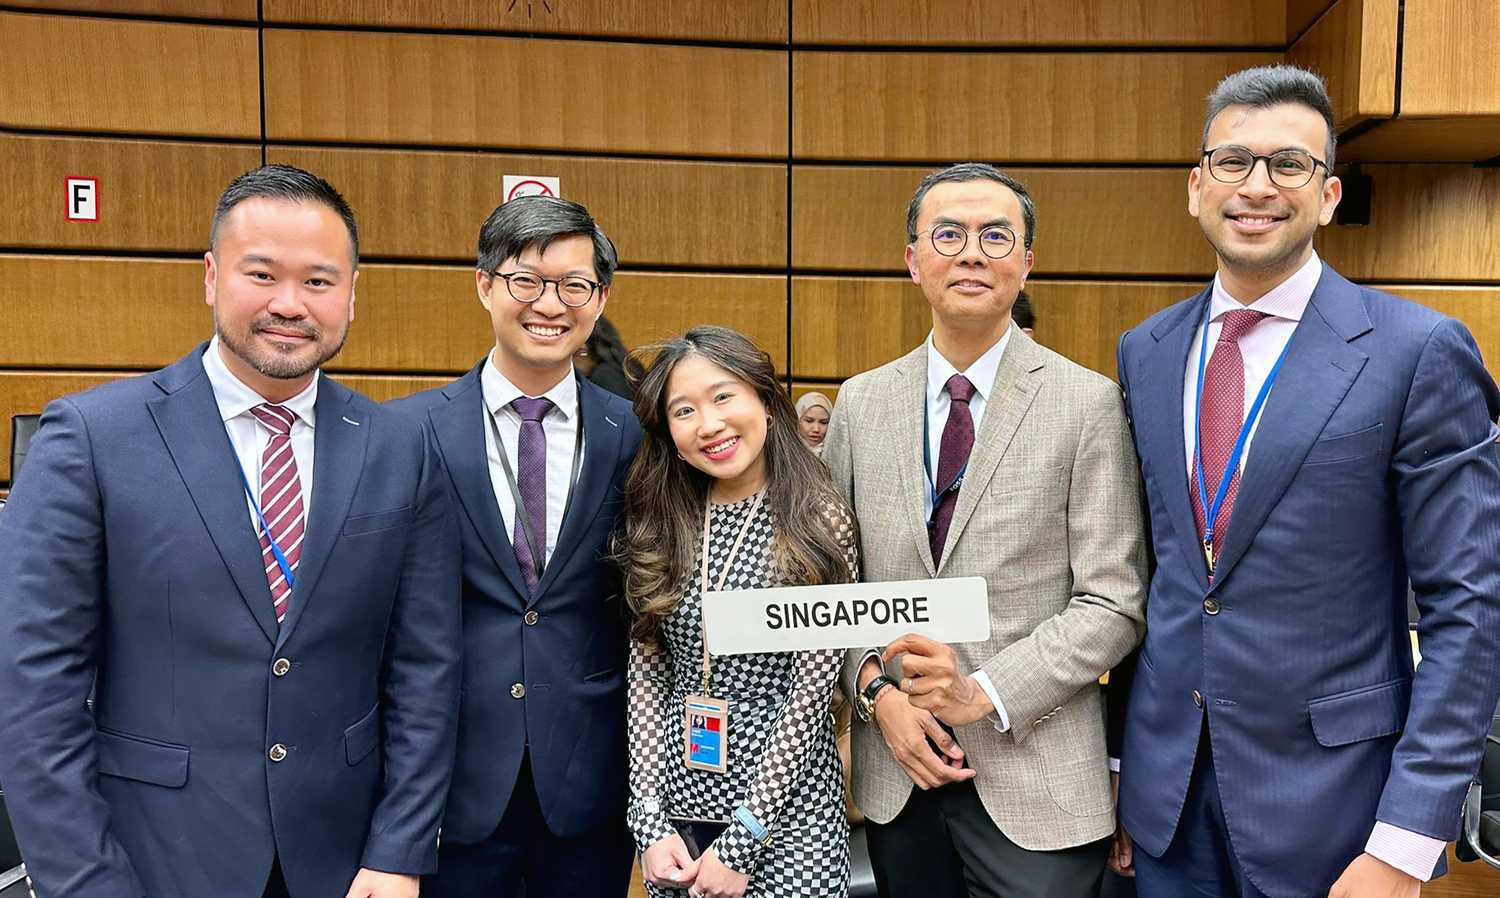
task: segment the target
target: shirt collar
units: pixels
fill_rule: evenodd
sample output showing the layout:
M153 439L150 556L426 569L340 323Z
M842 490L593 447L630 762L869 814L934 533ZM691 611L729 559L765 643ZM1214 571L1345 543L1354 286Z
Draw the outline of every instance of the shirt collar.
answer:
M269 402L238 378L226 365L220 353L220 338L215 334L201 359L223 421L228 421L245 414L251 409ZM288 400L277 404L290 410L301 421L311 427L315 427L315 409L320 374L316 374L306 388Z
M1322 261L1314 252L1307 262L1288 278L1248 305L1244 305L1226 292L1217 273L1213 281L1212 294L1211 319L1217 320L1230 311L1241 309L1250 309L1272 316L1293 321L1300 321L1322 274Z
M481 384L486 408L492 415L498 413L516 399L527 395L504 376L495 365L492 351L481 370ZM552 402L556 410L566 419L571 420L578 410L578 387L574 371L570 364L569 373L541 396L532 398L546 398Z
M934 347L932 333L929 332L926 345L928 362L927 371L927 399L929 407L933 406L946 387L948 380L955 374L963 374L983 399L988 402L1012 329L1008 327L1001 338L975 361L966 371L960 372Z

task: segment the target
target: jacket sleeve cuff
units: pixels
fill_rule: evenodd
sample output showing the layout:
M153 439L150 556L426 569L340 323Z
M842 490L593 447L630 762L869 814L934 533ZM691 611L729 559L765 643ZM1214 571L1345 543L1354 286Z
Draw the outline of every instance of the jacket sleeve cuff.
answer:
M750 832L744 823L737 819L732 819L730 825L719 837L712 846L721 862L730 869L743 875L752 875L758 866L759 858L764 846Z
M1436 867L1446 848L1445 842L1425 835L1400 828L1382 821L1377 821L1365 846L1365 852L1381 861L1423 882L1429 881L1432 877Z
M367 840L361 862L361 867L387 873L409 875L427 875L437 872L438 841L436 837L422 843L414 844L408 841L392 839L372 834Z
M627 811L627 823L639 851L643 853L654 844L676 833L665 811L656 797L652 796L644 798L632 798Z

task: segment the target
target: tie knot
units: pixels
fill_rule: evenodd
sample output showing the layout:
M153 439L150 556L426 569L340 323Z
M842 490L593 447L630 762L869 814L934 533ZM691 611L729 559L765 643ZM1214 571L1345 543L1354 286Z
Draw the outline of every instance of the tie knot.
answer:
M1236 343L1251 329L1268 315L1262 312L1246 309L1227 312L1223 320L1221 332L1218 338L1218 342Z
M953 402L968 403L976 390L973 385L963 374L955 374L946 382L946 388Z
M251 409L251 414L274 435L288 435L297 415L285 406L270 404L262 404Z
M524 421L539 422L543 420L549 411L553 408L553 404L548 398L536 398L520 397L512 401L511 405Z

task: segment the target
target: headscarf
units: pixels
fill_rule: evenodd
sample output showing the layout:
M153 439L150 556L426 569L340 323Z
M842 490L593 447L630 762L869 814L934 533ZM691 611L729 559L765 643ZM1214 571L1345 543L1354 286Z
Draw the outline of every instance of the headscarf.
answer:
M804 394L796 401L795 408L799 420L810 407L823 407L831 417L833 403L825 394L815 391L811 391ZM804 444L816 454L821 455L824 444L815 445L807 444L804 438Z

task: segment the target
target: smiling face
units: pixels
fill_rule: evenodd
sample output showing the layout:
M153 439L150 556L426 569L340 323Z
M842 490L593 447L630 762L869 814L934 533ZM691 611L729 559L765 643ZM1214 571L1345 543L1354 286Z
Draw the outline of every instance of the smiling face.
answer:
M917 222L917 240L906 249L906 260L912 281L920 286L933 311L935 321L954 328L1000 332L1009 326L1011 309L1034 262L1031 251L1025 248L1025 226L1021 201L1009 187L991 180L938 183L924 196ZM991 225L1005 225L1015 233L1016 245L1005 259L991 259L980 247L979 233ZM961 226L970 234L965 247L952 257L939 253L932 242L931 229L944 224Z
M819 405L811 405L802 412L798 422L800 434L805 442L811 446L820 446L826 437L827 429L830 418L828 410Z
M239 203L225 215L216 232L214 247L205 257L205 302L211 306L225 364L239 379L269 401L282 402L304 389L319 367L338 353L347 337L354 313L356 275L350 232L335 210L323 204L256 197Z
M1188 208L1215 249L1224 279L1245 285L1254 295L1240 298L1251 301L1292 274L1312 256L1315 229L1330 222L1341 195L1341 183L1320 167L1309 182L1298 189L1281 188L1271 180L1265 162L1257 162L1247 178L1239 184L1226 184L1210 175L1201 159L1188 178ZM1228 106L1213 119L1208 132L1208 149L1229 145L1247 148L1254 154L1268 156L1284 149L1300 149L1321 160L1326 156L1329 133L1326 123L1318 112L1302 104L1286 103L1260 109L1240 105Z
M763 452L767 437L768 421L766 405L752 386L697 353L683 357L673 369L667 381L665 411L672 439L678 452L689 464L725 485L725 491L738 496L751 494L764 483L766 467Z

